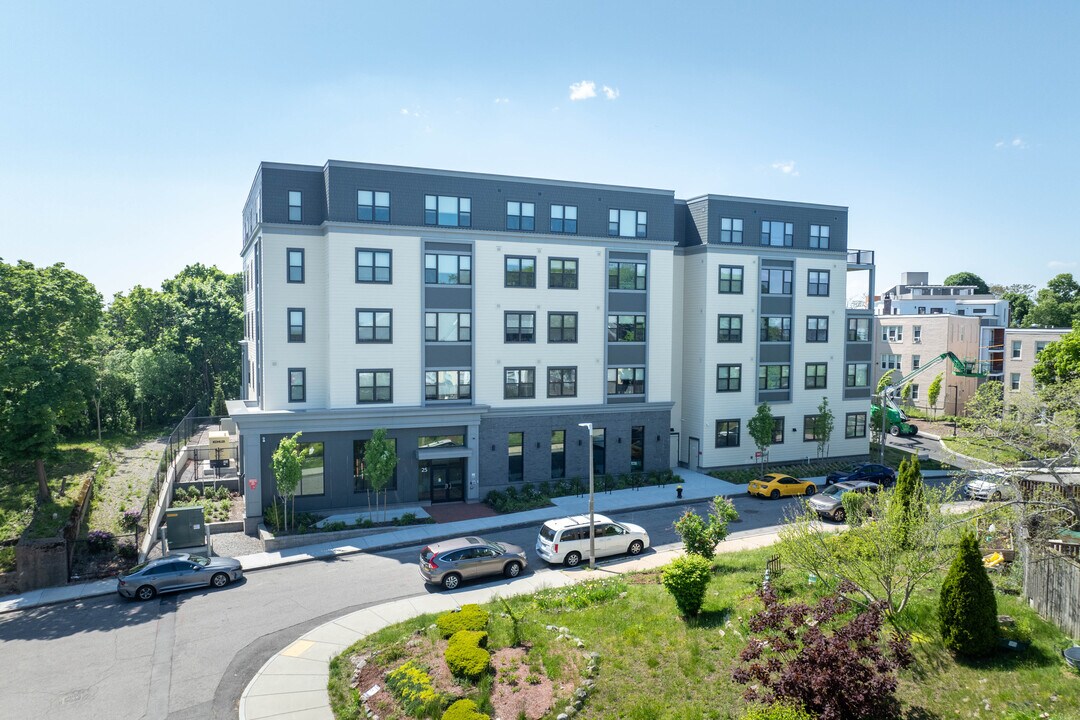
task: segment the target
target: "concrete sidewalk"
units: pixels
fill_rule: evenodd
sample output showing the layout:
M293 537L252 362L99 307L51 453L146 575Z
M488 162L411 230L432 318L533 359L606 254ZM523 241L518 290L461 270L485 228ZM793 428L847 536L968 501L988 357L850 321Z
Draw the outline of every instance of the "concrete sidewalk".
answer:
M668 545L634 558L619 558L598 563L595 572L583 567L572 569L546 567L516 579L466 587L452 592L436 592L365 608L324 624L306 633L269 659L252 678L241 695L239 706L239 720L261 720L286 716L294 720L333 720L327 689L329 661L355 642L385 627L423 614L446 612L470 603L484 604L496 598L530 594L546 588L561 587L590 579L665 566L682 553L681 545ZM776 543L778 532L751 532L739 537L734 535L718 546L717 553L730 553Z
M360 552L372 552L425 544L443 539L534 525L538 527L549 519L588 512L588 495L553 498L553 506L529 511L446 523L408 526L386 532L344 540L320 543L273 552L265 552L239 556L245 572ZM595 494L595 509L597 513L613 514L693 503L720 495L732 496L745 493L746 486L730 483L692 470L677 468L673 484L614 491ZM24 610L44 605L68 602L116 592L116 579L102 580L37 590L22 594L0 597L0 613ZM682 499L676 497L675 485L683 487Z

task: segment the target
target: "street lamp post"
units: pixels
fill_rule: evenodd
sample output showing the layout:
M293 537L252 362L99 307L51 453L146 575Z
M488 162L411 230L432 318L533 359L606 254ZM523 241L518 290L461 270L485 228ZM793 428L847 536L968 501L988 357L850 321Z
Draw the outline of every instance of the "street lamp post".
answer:
M957 419L959 415L958 406L958 384L953 384L954 392L954 396L953 421L952 436L956 438L956 426L958 421Z
M589 450L588 455L589 487L589 564L590 570L595 570L595 531L594 508L594 477L593 454L593 427L592 423L579 423L579 426L585 428L588 433L587 441Z

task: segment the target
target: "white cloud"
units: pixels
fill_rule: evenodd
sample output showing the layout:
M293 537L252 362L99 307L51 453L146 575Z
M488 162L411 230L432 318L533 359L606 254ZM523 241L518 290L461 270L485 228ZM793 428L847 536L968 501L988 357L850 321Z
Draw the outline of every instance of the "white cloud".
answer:
M792 177L796 177L800 174L796 168L796 163L792 160L787 161L781 161L775 162L770 166L784 174Z
M401 108L400 110L400 114L407 116L411 113L410 112L407 108Z
M1029 146L1028 142L1018 135L1011 140L1000 140L995 143L995 149L1008 149L1023 150L1028 148Z
M1078 264L1074 261L1070 261L1052 260L1047 263L1047 267L1051 269L1056 269L1073 268Z
M509 98L503 97L499 97L501 98L495 98L494 101L495 104L506 104L510 102Z
M602 90L607 100L614 100L618 98L620 94L619 90L616 88L612 88L604 84Z
M569 88L570 92L569 97L570 101L576 101L589 99L596 96L596 82L589 80L583 80L583 81L571 84Z

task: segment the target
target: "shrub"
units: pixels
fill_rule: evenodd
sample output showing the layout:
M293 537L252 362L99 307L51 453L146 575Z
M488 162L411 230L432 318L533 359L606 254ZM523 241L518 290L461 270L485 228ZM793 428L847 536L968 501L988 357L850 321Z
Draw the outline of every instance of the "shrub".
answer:
M845 513L848 524L853 527L860 525L863 523L869 514L871 504L871 500L866 494L859 492L845 492L841 497L841 504Z
M758 706L752 708L743 716L743 720L814 720L815 716L808 712L800 705L781 702L776 702L766 706Z
M120 542L117 547L117 552L118 556L126 560L130 560L136 558L138 555L138 549L134 543L128 542Z
M410 715L419 716L423 711L441 703L441 698L434 688L432 680L425 669L414 661L410 660L386 675L386 683L389 690L399 701Z
M91 553L97 553L111 551L115 546L115 537L113 533L103 530L93 530L88 533L87 540L88 547Z
M558 588L542 590L534 594L533 601L537 608L546 611L576 610L613 600L626 591L627 585L621 577L589 580L569 586Z
M448 668L453 675L473 680L480 678L490 668L490 654L485 648L487 643L488 635L485 631L461 630L450 637L445 653L445 657Z
M187 502L188 498L188 494L185 488L181 487L175 487L173 497L173 502L178 505L182 503Z
M136 528L141 517L141 510L137 509L133 509L131 510L126 510L122 513L121 520L121 526L126 530L131 531Z
M394 524L398 526L408 526L416 523L417 519L416 513L406 512L394 519Z
M673 595L680 612L684 617L694 617L700 612L711 575L710 561L698 555L690 554L679 557L662 570L662 580L664 587Z
M716 545L728 536L728 522L738 519L738 514L731 501L718 495L713 501L713 509L710 513L707 524L697 513L689 508L673 525L682 539L687 553L698 555L710 561L714 556Z
M342 531L347 529L347 524L343 521L336 521L325 524L321 530L329 532Z
M436 624L442 637L447 638L462 630L481 631L486 630L489 619L489 613L475 604L465 604L458 610L445 613L436 618Z
M277 503L273 503L268 507L264 507L263 512L263 518L264 522L268 528L275 532L281 531L283 524L283 515L281 507Z
M851 603L844 595L854 590L854 584L844 581L835 593L820 598L814 606L799 602L783 605L771 587L758 591L765 608L750 619L749 628L754 635L738 656L743 665L732 672L735 681L748 686L744 693L745 700L770 702L785 701L800 706L814 716L852 720L876 720L897 716L898 704L895 694L897 685L896 669L909 665L912 660L906 640L892 635L886 647L881 638L886 603L876 600L852 618Z
M984 567L975 536L969 531L962 536L957 553L941 587L939 611L940 629L945 646L959 656L971 658L985 657L991 654L997 646L998 636L997 605L992 584Z
M469 699L462 699L453 703L445 712L442 716L442 720L490 720L490 716L479 711L478 707L474 701Z

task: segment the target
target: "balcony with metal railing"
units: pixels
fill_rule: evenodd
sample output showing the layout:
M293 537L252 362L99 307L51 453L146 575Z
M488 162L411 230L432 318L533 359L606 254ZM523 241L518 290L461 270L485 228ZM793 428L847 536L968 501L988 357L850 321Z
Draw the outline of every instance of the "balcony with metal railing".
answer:
M871 267L875 265L874 251L868 250L849 249L847 252L847 265L862 268Z

